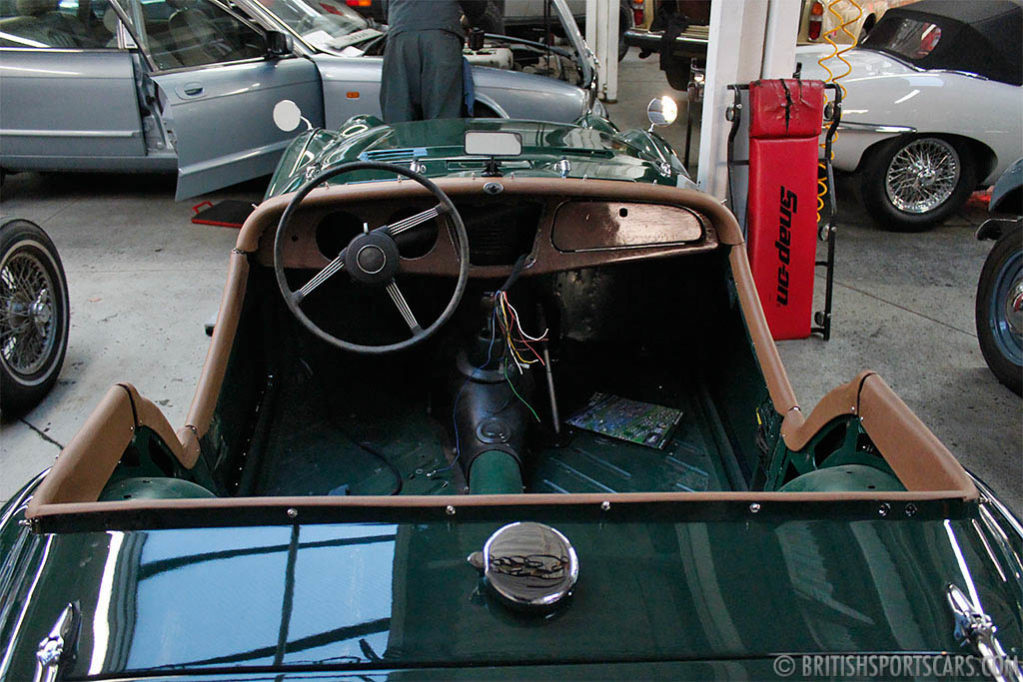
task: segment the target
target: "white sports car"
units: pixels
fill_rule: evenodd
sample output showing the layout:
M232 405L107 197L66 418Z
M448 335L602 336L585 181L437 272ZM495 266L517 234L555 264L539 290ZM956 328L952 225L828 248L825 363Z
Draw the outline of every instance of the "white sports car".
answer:
M858 174L864 203L875 221L885 229L908 231L925 229L939 223L958 210L977 186L991 184L1023 151L1023 56L1018 46L1023 33L1023 10L1017 3L1004 0L964 3L925 0L887 12L861 46L844 54L853 70L839 81L846 88L840 128L834 147L834 168ZM827 73L816 60L832 49L815 46L796 49L803 77L826 79ZM827 63L837 75L846 69L836 58Z

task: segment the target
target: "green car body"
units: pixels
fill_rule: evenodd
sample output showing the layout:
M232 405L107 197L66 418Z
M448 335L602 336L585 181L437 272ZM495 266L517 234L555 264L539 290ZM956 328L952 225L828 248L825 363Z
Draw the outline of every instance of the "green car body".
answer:
M876 499L791 502L710 501L704 504L658 500L610 504L589 499L459 507L227 508L182 516L176 524L159 515L69 518L44 532L24 522L26 503L43 477L38 477L4 507L0 524L0 679L31 680L37 669L36 650L69 603L78 607L74 653L61 668L62 679L423 680L773 679L781 656L871 654L937 656L940 662L973 652L964 647L947 594L955 584L984 606L1009 657L1023 656L1023 530L983 484L979 499L886 500L883 490L902 489L890 472L879 471ZM362 117L333 132L308 130L288 148L266 194L270 198L291 191L328 165L363 159L422 164L428 178L479 172L485 160L464 156L461 141L466 129L502 130L522 135L523 157L500 161L503 173L541 177L579 177L689 187L693 185L667 145L643 131L620 133L607 122L591 121L575 126L519 121L453 121L387 126ZM516 612L498 601L466 558L508 521L535 521L555 527L571 539L580 560L579 580L570 598L546 616ZM813 471L813 450L822 439L845 439L832 456L854 465L861 428L854 416L837 420L799 452L788 451L778 436L780 417L764 413L764 436L773 444L763 489L781 490L784 470ZM751 380L738 388L753 402L767 400L760 371L750 371ZM821 673L796 660L795 678L820 677ZM751 362L749 338L741 338L735 357ZM148 434L136 433L133 443L142 450ZM368 174L347 182L382 179Z
M503 172L523 177L566 177L614 180L695 187L669 145L655 134L635 129L621 132L607 119L591 114L573 124L499 119L455 119L387 125L375 117L361 116L350 119L336 131L313 129L298 136L285 151L269 184L265 199L296 190L312 174L342 163L361 161L422 164L420 172L430 178L468 176L479 173L485 164L485 159L464 154L463 141L466 130L518 133L522 139L522 157L502 160ZM345 183L369 181L389 177L378 173L365 172L342 176ZM563 172L558 166L564 159L569 169Z

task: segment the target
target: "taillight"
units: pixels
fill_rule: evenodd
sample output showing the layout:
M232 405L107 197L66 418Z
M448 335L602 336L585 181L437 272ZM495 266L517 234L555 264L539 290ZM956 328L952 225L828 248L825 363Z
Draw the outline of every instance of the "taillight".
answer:
M645 2L642 0L636 0L632 3L634 18L634 25L638 27L644 23L645 17Z
M818 40L821 34L824 10L824 4L819 0L815 0L812 4L810 10L810 15L808 23L808 38L811 40Z
M350 7L370 7L372 0L346 0L346 4Z

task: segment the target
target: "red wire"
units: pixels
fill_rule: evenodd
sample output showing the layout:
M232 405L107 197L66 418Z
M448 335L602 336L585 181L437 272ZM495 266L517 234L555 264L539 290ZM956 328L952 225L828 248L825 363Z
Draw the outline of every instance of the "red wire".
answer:
M508 301L506 292L501 292L505 301L507 312L510 318L507 322L507 329L512 333L516 333L517 329L515 324L516 314L513 308ZM517 341L523 344L537 359L541 365L546 366L540 355L520 333L518 339L513 339L513 341Z

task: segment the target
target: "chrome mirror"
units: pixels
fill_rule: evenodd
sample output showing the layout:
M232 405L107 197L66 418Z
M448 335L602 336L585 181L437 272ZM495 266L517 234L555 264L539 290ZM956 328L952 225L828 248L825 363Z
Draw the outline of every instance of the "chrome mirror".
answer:
M651 100L647 108L647 115L651 125L649 132L652 132L654 127L671 125L676 120L678 113L678 108L676 102L670 97L666 95Z
M494 157L499 156L519 156L522 152L522 139L520 133L497 131L466 131L464 139L465 154Z
M304 121L310 130L312 127L311 123L303 117L300 109L294 101L285 99L280 101L274 106L273 113L273 119L276 126L281 130L285 132L290 132L298 128L299 124Z

